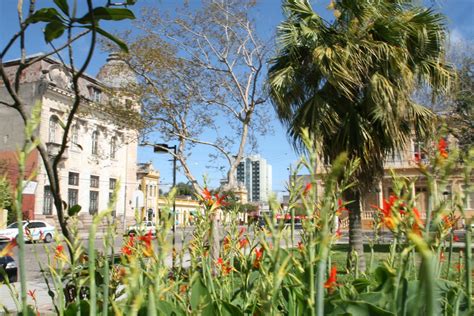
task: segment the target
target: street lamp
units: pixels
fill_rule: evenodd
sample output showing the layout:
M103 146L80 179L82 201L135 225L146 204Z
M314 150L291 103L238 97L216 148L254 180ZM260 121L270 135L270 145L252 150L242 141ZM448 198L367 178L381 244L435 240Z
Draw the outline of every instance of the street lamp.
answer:
M153 147L155 153L170 153L170 150L173 150L173 188L177 187L176 186L176 152L177 148L176 145L172 146L170 146L167 144L161 143L163 144L154 144ZM175 247L176 243L176 206L175 199L173 199L173 215L172 238L172 243L173 247L172 252L172 267L174 270L175 266L175 263L176 257L175 253L176 251Z

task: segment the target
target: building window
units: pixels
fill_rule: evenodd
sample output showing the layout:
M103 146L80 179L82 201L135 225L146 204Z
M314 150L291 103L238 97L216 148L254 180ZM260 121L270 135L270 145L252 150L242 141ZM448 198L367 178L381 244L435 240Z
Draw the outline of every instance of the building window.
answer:
M73 185L75 186L79 185L79 173L71 172L69 172L68 183L69 185Z
M426 157L426 153L424 149L424 143L420 141L416 141L416 139L413 143L413 159L416 161L424 160L428 157Z
M111 190L115 190L116 188L116 186L117 180L113 178L110 178L109 181L109 189Z
M79 144L79 126L76 124L72 126L71 133L71 140L72 144Z
M93 188L99 188L99 176L97 176L91 175L90 180L90 187Z
M48 141L52 143L55 143L56 141L56 131L58 122L58 118L56 116L52 116L49 121L49 126Z
M116 158L117 142L117 137L113 136L115 137L112 137L110 145L110 157L114 159Z
M50 186L45 186L44 189L44 195L43 214L46 215L52 215L53 201L51 190L50 191Z
M90 191L89 209L89 213L92 215L97 213L98 211L99 196L99 192L97 191Z
M469 210L474 209L474 192L469 186L463 185L462 190L463 188L463 194L465 195L464 202L464 207Z
M69 208L73 206L78 204L78 189L68 189L68 202Z
M91 97L92 101L96 102L100 102L101 101L101 97L102 93L101 90L95 87L92 87L91 90Z
M92 134L92 147L91 152L93 155L97 155L98 153L98 132L96 131L95 130Z

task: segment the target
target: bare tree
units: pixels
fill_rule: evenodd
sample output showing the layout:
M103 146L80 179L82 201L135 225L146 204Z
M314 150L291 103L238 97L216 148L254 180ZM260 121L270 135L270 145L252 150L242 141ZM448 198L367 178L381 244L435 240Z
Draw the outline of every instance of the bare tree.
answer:
M235 171L246 150L255 144L256 133L267 133L269 112L266 103L266 94L263 88L263 80L267 47L257 36L254 24L249 15L249 11L254 5L254 1L218 0L206 0L199 10L191 9L186 6L178 10L179 14L172 20L153 9L146 9L142 19L136 23L141 31L139 35L129 34L129 45L133 53L128 60L131 66L139 76L141 84L135 87L143 99L144 113L150 123L153 131L157 131L165 141L178 141L178 147L176 156L186 177L191 181L198 192L201 190L187 160L192 149L202 145L212 149L211 158L223 157L226 162L227 179L229 188L236 186Z

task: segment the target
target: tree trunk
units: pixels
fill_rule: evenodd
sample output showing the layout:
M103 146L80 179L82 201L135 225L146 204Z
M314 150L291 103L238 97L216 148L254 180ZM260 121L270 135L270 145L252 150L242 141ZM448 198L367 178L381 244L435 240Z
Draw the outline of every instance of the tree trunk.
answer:
M361 272L365 272L366 267L364 251L363 234L362 228L361 211L361 195L359 191L355 190L349 190L344 193L345 200L349 202L347 206L349 214L349 242L348 263L348 267L351 268L355 263L353 259L351 260L353 250L357 255L358 269Z

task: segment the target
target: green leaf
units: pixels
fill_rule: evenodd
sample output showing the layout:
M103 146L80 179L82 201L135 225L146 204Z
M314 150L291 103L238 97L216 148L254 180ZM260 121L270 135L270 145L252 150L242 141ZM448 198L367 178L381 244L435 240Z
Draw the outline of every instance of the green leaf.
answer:
M93 9L92 15L90 11L81 18L76 21L79 23L84 24L88 23L92 23L92 16L94 17L94 21L103 20L112 20L116 21L126 19L136 19L132 11L128 9L120 8L114 8L98 7Z
M244 314L241 309L234 305L228 302L224 301L222 301L223 306L226 311L231 315L233 316L244 315Z
M195 280L192 286L191 293L191 306L193 311L197 311L198 310L201 303L208 303L210 302L210 298L208 290L202 281L200 276L198 275L195 279Z
M44 31L45 41L48 43L57 38L58 38L64 33L65 27L60 21L53 21L49 23L45 27Z
M51 22L56 21L60 22L64 20L57 10L53 8L43 8L33 13L31 17L30 17L25 21L28 25L28 23L47 22Z
M97 33L98 33L112 41L120 47L124 52L128 53L129 51L127 46L124 42L113 35L100 28L96 27L96 29ZM92 29L92 27L88 27L86 28Z
M81 208L81 206L79 205L75 205L71 207L68 210L68 215L72 217L73 216L74 216L80 212Z
M67 1L68 0L54 0L55 3L61 10L65 15L69 16L69 7Z

